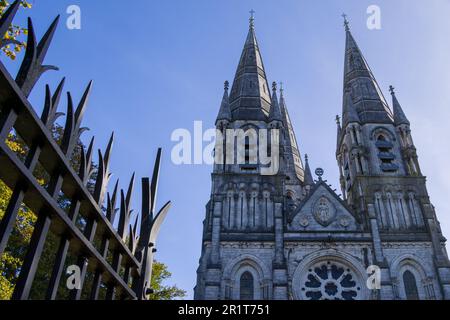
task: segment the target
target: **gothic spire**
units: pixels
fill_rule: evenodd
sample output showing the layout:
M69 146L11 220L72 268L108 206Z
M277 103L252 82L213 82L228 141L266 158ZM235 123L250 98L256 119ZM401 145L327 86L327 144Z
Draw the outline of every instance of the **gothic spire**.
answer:
M371 70L367 62L353 37L349 26L349 22L344 14L345 21L344 21L346 36L345 63L344 66L344 92L349 87L353 99L354 107L357 113L361 123L392 123L393 119L393 115ZM345 102L346 99L344 94L344 107L346 107Z
M390 89L390 90L392 97L393 108L394 116L394 121L395 125L399 125L403 124L410 125L410 123L396 97L395 93L395 89L391 84Z
M285 131L284 135L284 152L287 165L288 169L294 171L299 180L303 182L305 178L305 174L303 165L298 146L295 133L292 125L287 107L284 96L284 90L282 86L280 89L280 103L281 113L283 125Z
M272 87L273 94L272 95L272 105L270 110L269 119L270 122L275 121L282 121L282 117L280 108L277 95L277 86L276 82L273 82Z
M309 155L305 154L305 185L309 185L310 186L314 185L314 181L311 170L309 165L309 161L308 156Z
M218 116L216 122L216 123L221 120L224 120L231 121L231 114L229 102L229 96L228 92L229 88L229 82L225 80L224 87L224 93L221 105Z
M247 38L244 47L236 73L230 95L230 104L233 119L246 120L267 120L270 110L271 102L270 91L262 59L255 32L253 12L252 13Z

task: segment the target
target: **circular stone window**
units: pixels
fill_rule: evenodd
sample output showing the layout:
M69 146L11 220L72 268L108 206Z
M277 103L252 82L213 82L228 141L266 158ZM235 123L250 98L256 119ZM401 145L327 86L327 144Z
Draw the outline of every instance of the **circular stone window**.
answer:
M302 294L305 300L357 300L362 296L361 286L357 279L357 277L353 271L343 264L332 261L323 261L316 264L306 270L305 275L301 284L301 288Z

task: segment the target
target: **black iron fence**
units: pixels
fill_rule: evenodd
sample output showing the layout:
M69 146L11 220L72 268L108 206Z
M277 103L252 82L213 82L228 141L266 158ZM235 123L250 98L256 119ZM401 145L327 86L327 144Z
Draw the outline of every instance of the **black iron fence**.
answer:
M52 265L46 285L45 299L55 299L66 271L69 248L79 272L78 285L70 290L69 299L80 299L89 273L90 277L87 298L99 299L100 288L107 292L100 297L108 299L147 299L151 292L150 283L155 241L161 224L169 210L170 201L155 215L155 199L158 182L161 150L158 151L152 179L142 178L142 206L140 214L132 223L131 197L133 192L134 174L126 191L120 190L117 182L112 193L106 192L111 175L109 166L113 140L113 135L104 153L99 150L97 167L92 166L93 150L93 138L87 149L80 148L79 168L73 169L71 158L79 142L80 135L87 129L81 126L91 88L91 82L75 109L71 93L67 93L66 121L60 141L56 141L52 132L56 119L62 114L57 111L64 84L64 78L53 94L47 85L42 116L38 117L28 100L28 96L43 72L57 67L42 65L59 21L57 17L41 40L37 43L31 19L28 19L28 36L25 56L15 80L0 61L0 179L13 191L0 224L0 257L5 251L21 207L25 206L35 214L37 218L22 264L18 270L18 274L12 299L30 299L30 293L49 233L56 236L57 244ZM16 0L0 19L0 36L5 35L19 7L20 1ZM12 133L25 144L26 154L20 157L5 142ZM49 178L44 186L36 177L35 170L39 166ZM0 38L0 47L7 45L10 40ZM65 199L62 206L60 198Z

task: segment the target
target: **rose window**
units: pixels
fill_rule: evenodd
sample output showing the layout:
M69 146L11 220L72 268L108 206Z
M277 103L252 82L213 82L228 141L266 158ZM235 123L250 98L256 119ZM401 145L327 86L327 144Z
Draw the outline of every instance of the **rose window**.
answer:
M361 294L361 286L359 285L355 275L352 270L342 264L328 261L326 262L322 262L315 265L307 270L305 279L303 283L302 292L306 300L357 300Z

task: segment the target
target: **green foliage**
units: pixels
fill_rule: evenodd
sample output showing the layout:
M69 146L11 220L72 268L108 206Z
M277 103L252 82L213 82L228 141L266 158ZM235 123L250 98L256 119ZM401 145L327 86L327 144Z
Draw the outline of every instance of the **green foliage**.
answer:
M1 48L1 51L8 57L13 60L15 60L18 53L22 51L26 46L25 42L19 40L22 35L27 35L29 31L25 28L17 25L12 24L8 30L5 35L0 35L5 42L7 44ZM9 1L4 0L0 0L0 18L10 5ZM27 9L33 6L26 0L22 0L21 6Z
M153 263L153 267L151 283L151 287L155 292L149 296L151 300L173 300L179 298L184 298L186 295L186 291L182 290L175 286L170 286L164 285L164 282L172 276L165 264L156 261Z
M21 265L26 252L27 247L31 238L36 217L29 209L22 205L18 213L15 226L10 238L5 252L0 259L0 300L9 299L12 293L18 275L18 271ZM3 217L7 206L12 193L12 192L0 179L0 221ZM7 144L16 154L24 156L26 152L19 142L20 140L10 134L7 140Z

